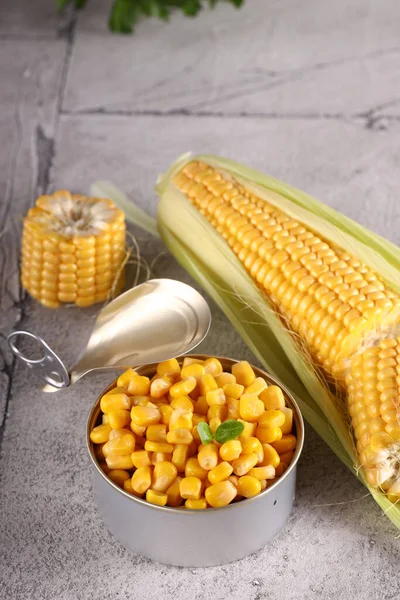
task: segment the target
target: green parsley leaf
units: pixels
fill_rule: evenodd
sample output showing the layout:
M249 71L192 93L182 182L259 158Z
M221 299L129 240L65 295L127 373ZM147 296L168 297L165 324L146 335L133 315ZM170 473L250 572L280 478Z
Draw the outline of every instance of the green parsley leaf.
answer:
M202 444L206 445L212 441L213 440L213 436L209 425L205 422L199 422L197 426L197 430L199 434Z
M230 440L233 440L239 437L242 433L244 429L244 424L236 420L227 420L219 425L214 435L214 439L218 442L222 444Z

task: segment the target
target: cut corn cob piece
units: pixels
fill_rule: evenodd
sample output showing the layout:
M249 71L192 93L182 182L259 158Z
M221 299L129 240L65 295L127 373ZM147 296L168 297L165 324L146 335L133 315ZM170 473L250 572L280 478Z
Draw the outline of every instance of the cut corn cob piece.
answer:
M82 307L106 300L114 284L116 293L121 290L123 283L122 266L125 254L125 222L124 213L109 200L73 195L66 191L59 191L51 195L45 195L38 198L34 207L29 210L23 225L21 279L23 287L38 301L49 308L57 308L63 303L73 303Z
M371 486L389 491L390 497L397 488L400 475L400 440L396 437L400 426L396 406L399 396L399 382L394 366L381 366L380 381L377 373L375 383L360 383L356 373L360 361L370 363L365 357L371 347L378 347L398 334L400 320L400 298L395 284L390 287L378 273L384 272L387 280L394 281L395 270L385 256L396 256L393 248L379 238L372 240L373 251L361 247L357 238L368 233L354 225L355 235L347 233L351 226L346 222L341 233L337 216L317 207L318 219L306 214L305 202L289 202L286 187L281 197L283 208L291 205L288 211L281 209L278 194L269 192L273 201L269 202L253 182L244 179L238 166L229 161L205 160L182 161L172 168L159 186L161 196L180 192L206 219L227 243L279 316L283 328L295 334L297 350L319 367L325 378L346 400L350 406L360 402L353 424L360 466ZM179 223L173 226L161 205L159 212L159 224L163 239L170 246L185 253L185 247L180 244ZM346 422L336 405L328 409L321 402L323 414L333 413L340 438L348 457L355 457L345 430ZM197 267L201 260L197 252L194 259L185 236L188 251L182 262L190 266L203 284L206 279ZM315 370L299 376L314 393L321 387L320 376ZM381 395L373 410L380 411L379 418L368 413L359 424L365 403L376 394ZM321 234L307 222L322 223L321 212L335 221L335 228L326 220L324 229L329 235ZM313 406L313 420L321 423L321 417ZM350 251L348 245L363 249L359 255ZM332 398L330 390L324 392L324 398ZM304 358L296 357L297 364L304 364ZM393 259L395 266L400 265L400 256L396 255L397 262ZM387 389L393 392L389 400Z

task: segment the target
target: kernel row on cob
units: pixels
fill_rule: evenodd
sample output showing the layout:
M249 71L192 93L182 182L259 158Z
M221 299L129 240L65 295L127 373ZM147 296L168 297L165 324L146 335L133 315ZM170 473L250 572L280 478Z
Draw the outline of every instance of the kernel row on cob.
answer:
M66 191L58 191L51 195L45 195L38 198L34 207L29 210L23 225L21 279L23 287L37 300L46 307L57 308L63 303L72 303L82 307L106 300L114 284L120 290L122 283L122 276L117 282L125 254L125 215L109 200L73 195Z
M175 359L158 364L157 371L152 379L139 375L130 368L118 378L117 385L101 398L102 423L93 428L90 435L100 467L111 480L130 494L161 506L182 507L190 509L220 508L240 499L254 497L283 474L292 460L296 446L296 438L293 434L293 411L285 405L285 398L280 388L274 385L268 386L264 379L256 376L251 366L245 361L233 364L231 372L224 372L220 361L214 357L204 360L186 356L181 364ZM218 428L234 422L241 423L242 434L218 443ZM199 423L208 423L216 438L209 443L203 442L198 427Z

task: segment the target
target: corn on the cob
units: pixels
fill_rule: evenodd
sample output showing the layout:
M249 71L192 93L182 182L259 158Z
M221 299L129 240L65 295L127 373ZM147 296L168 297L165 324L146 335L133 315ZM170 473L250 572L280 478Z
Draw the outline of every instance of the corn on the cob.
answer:
M369 484L387 491L391 498L399 499L400 455L399 385L400 381L400 340L396 339L396 326L400 321L400 297L382 280L380 276L360 260L319 234L300 220L288 215L275 205L269 203L232 176L202 161L193 160L174 173L173 184L200 212L226 241L252 277L262 289L288 329L295 333L300 343L327 378L346 398L356 440L360 467L364 469ZM266 442L275 442L268 438Z
M114 283L119 290L123 280L115 281L120 272L125 252L125 224L124 213L109 200L73 195L66 191L59 191L51 195L39 196L35 206L29 210L24 222L22 244L22 261L21 278L23 287L36 299L46 307L57 308L62 303L74 303L79 306L86 306L106 300Z

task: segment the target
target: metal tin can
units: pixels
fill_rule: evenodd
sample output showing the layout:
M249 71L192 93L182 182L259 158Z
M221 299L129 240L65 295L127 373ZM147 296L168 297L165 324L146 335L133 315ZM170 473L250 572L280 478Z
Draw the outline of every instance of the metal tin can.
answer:
M288 407L292 408L297 439L297 445L293 459L286 472L273 484L257 496L221 508L192 511L181 508L159 507L129 494L108 479L99 466L89 435L94 426L100 422L100 399L104 393L115 386L115 381L103 391L90 412L87 427L87 445L94 473L94 493L100 514L110 532L127 548L146 557L165 564L189 567L199 567L220 565L240 559L262 548L282 529L291 514L295 494L296 472L297 463L302 450L304 438L304 423L297 404L286 389L267 373L253 366L256 376L264 378L268 384L281 386ZM135 369L139 374L153 376L157 365L146 365ZM219 358L225 371L229 371L236 361L228 358ZM205 359L210 357L203 355L190 355L196 358Z

